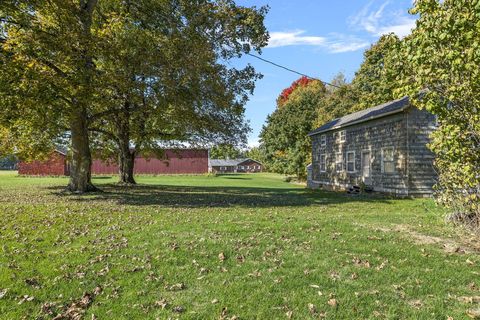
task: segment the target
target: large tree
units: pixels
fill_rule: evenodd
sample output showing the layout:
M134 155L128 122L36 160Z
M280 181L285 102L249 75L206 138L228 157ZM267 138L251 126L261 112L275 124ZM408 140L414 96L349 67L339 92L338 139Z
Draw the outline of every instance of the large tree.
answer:
M382 35L383 36L364 53L364 59L359 69L356 73L351 85L352 94L356 96L357 103L353 106L352 111L356 111L361 110L390 101L395 99L394 91L397 87L397 83L390 77L394 62L391 57L399 50L400 40L395 34Z
M319 127L336 118L341 117L352 112L357 108L358 100L358 94L352 84L348 83L343 73L339 73L333 78L331 82L334 86L327 86L327 92L321 103L319 105L315 121L315 127Z
M317 111L326 95L326 88L320 81L314 80L300 79L293 83L291 87L293 90L286 89L282 93L277 101L279 106L273 113L269 115L260 135L261 143L261 148L265 154L265 163L271 171L286 174L292 174L302 178L306 178L306 167L311 161L311 142L307 134L313 130Z
M263 25L265 9L239 7L232 1L165 1L143 0L136 1L92 0L33 0L21 2L9 0L0 3L2 77L8 74L8 86L0 88L2 109L0 120L18 133L17 141L35 154L44 149L65 131L71 136L72 164L69 190L83 192L94 189L90 177L92 131L97 144L100 140L98 134L110 136L130 172L132 155L129 150L132 144L154 145L161 139L204 138L244 132L243 109L247 93L253 91L253 82L258 76L250 66L242 70L230 69L225 62L253 49L258 50L266 44L268 36ZM36 137L41 147L34 150L31 146L32 137Z
M133 172L134 158L137 153L159 153L166 143L187 142L191 145L202 145L214 143L241 143L245 141L248 128L243 118L243 106L254 87L254 81L258 77L251 65L239 70L228 66L225 62L252 49L259 51L266 43L266 31L263 25L264 8L258 10L237 6L232 2L211 3L202 7L195 6L186 1L180 7L168 2L149 2L148 9L149 15L144 15L145 5L139 1L115 9L126 17L115 23L110 23L110 28L105 32L107 39L105 52L112 53L102 57L100 68L113 76L109 80L107 90L113 93L114 98L103 104L102 116L110 114L107 118L95 117L91 131L101 134L99 140L106 142L113 141L117 148L121 182L134 183ZM101 150L110 150L100 144ZM121 50L127 46L130 50Z
M480 23L480 1L476 0L417 0L411 13L419 15L417 25L412 34L403 41L402 50L396 57L400 70L393 80L400 82L399 94L408 94L416 106L427 109L438 117L439 128L433 134L430 146L436 155L436 165L439 175L437 199L454 211L454 218L476 227L480 226L480 59L480 33L478 32Z
M94 57L97 52L97 42L95 14L98 0L61 0L42 1L28 0L24 1L6 0L0 3L0 16L2 27L2 76L10 79L8 86L0 88L0 98L2 119L17 135L18 144L33 153L37 153L37 144L44 150L51 140L68 130L71 137L71 173L69 187L71 191L83 192L95 189L91 183L90 167L91 163L88 128L88 117L91 112L98 79ZM35 139L38 143L31 143Z

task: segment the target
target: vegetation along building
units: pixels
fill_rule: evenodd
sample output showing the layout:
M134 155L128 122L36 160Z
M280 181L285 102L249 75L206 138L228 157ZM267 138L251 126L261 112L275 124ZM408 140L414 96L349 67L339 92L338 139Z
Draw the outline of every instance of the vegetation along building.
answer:
M429 136L436 126L436 117L425 110L420 110L409 103L408 96L400 99L344 116L325 124L309 134L312 140L312 164L309 168L308 185L312 188L321 188L338 190L364 186L380 192L384 192L402 196L426 196L432 194L432 188L436 181L437 175L433 167L434 155L428 148Z
M263 165L259 162L252 159L248 158L246 159L226 159L228 160L220 159L211 159L209 162L209 171L215 173L248 173L263 172Z

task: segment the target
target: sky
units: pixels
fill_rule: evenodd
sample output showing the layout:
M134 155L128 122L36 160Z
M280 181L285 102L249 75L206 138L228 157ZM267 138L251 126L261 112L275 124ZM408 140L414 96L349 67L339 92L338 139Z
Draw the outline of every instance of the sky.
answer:
M328 82L339 72L343 72L350 81L362 62L364 51L377 41L381 35L393 32L402 37L406 36L415 25L415 18L407 12L412 6L412 0L263 0L237 0L237 4L245 6L257 6L270 5L270 10L266 17L265 24L270 34L270 40L268 46L262 49L262 57L271 61ZM252 129L248 142L250 147L258 145L258 136L268 115L274 111L276 99L282 90L287 87L300 76L278 68L249 56L245 56L233 64L237 67L250 63L265 77L256 83L256 89L246 106L246 117Z

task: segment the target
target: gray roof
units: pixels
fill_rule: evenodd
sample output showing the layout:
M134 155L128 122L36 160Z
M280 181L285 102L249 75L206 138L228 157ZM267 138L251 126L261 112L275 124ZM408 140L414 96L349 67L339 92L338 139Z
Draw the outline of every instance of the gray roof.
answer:
M55 149L55 151L61 154L66 156L68 151L66 147L64 146L56 146Z
M385 116L391 114L401 112L406 109L409 105L409 97L403 97L403 98L385 103L380 105L350 114L340 118L335 119L323 125L310 133L309 132L309 136L317 134L344 127L358 123L367 121Z
M210 159L209 162L210 166L236 166L240 163L248 159Z
M210 167L215 166L221 166L225 167L230 166L236 166L248 160L250 160L259 163L261 163L253 159L249 158L241 158L239 159L226 159L228 160L222 159L210 159L209 161L209 165Z

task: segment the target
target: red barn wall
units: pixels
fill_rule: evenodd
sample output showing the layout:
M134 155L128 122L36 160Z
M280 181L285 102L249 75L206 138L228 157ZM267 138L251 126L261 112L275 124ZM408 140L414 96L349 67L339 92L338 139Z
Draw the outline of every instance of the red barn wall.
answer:
M48 159L44 161L34 161L30 162L20 161L18 165L18 173L21 175L28 175L51 176L60 176L67 175L68 173L66 160L66 156L58 152L53 152Z
M141 156L137 156L135 160L134 173L137 174L202 174L208 172L208 150L165 150L164 159L151 158L147 159ZM110 163L98 159L93 161L92 168L92 174L118 174L118 165L114 163Z

